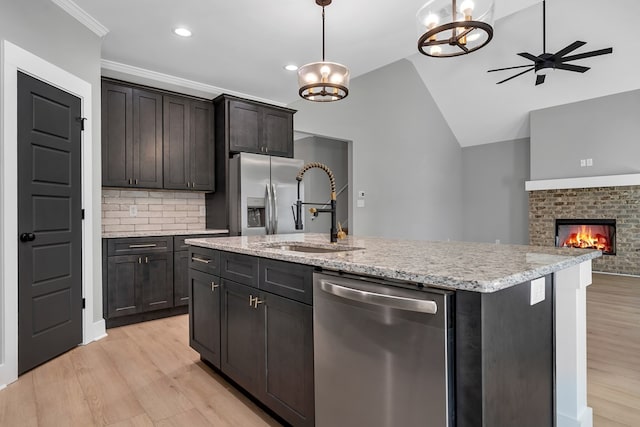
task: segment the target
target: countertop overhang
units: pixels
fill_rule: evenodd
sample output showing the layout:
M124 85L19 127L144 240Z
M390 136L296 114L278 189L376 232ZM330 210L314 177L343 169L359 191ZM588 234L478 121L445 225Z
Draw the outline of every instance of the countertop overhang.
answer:
M306 253L281 250L270 246L279 243L300 243L324 247L331 245L328 235L314 233L186 239L186 243L191 245L320 267L324 269L418 283L439 288L491 293L574 266L602 255L600 251L580 249L451 241L428 241L349 236L334 246L357 247L362 249L329 253Z

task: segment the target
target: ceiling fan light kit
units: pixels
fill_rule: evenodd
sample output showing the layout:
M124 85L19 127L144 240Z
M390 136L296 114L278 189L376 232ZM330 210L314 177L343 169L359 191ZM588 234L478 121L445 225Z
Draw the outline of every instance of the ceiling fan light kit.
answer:
M493 37L494 0L428 0L417 13L416 18L420 36L418 40L418 49L420 53L433 57L454 57L474 52L489 43Z
M331 4L332 0L315 0L316 4L322 7L322 61L310 63L302 66L298 69L298 75L299 95L304 99L317 102L329 102L343 99L348 95L349 79L350 73L347 67L339 63L325 61L325 7Z
M496 83L501 84L532 71L536 73L536 86L544 83L547 75L555 70L562 70L583 73L589 70L589 67L567 64L568 62L611 53L613 52L613 48L607 48L566 56L570 53L578 49L586 44L586 42L580 41L576 41L555 53L550 53L546 52L546 1L543 0L543 53L537 56L524 52L518 53L518 56L530 60L533 64L501 68L489 70L487 72L495 72L523 68L527 69Z

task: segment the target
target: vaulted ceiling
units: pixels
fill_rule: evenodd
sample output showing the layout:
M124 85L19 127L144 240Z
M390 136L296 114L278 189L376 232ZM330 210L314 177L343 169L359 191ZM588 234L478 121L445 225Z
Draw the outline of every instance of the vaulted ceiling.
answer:
M362 0L335 0L326 9L326 58L349 66L353 78L400 59L407 58L412 61L462 146L495 142L529 136L528 112L536 109L639 88L640 82L632 69L639 64L633 50L635 17L640 15L640 3L635 0L548 0L547 5L548 50L553 52L576 40L589 42L577 52L614 46L614 54L580 61L582 65L594 67L585 74L556 72L542 85L535 88L533 72L500 86L494 83L510 74L487 74L486 69L527 63L515 54L526 50L535 55L542 53L541 0L496 0L495 38L489 45L475 53L456 58L430 58L416 53L417 29L414 16L425 0L380 1ZM290 63L300 65L321 59L321 10L313 0L239 0L227 1L183 0L73 0L75 4L109 30L103 39L102 56L105 69L151 71L176 77L218 89L285 105L298 99L296 73L284 71L283 66ZM193 37L186 39L174 35L171 29L182 25L192 29ZM58 3L74 5L70 0L52 0Z

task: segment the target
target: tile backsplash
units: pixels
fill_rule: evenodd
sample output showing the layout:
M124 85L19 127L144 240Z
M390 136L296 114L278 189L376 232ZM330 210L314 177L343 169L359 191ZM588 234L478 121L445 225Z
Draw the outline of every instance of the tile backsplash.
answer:
M102 232L151 231L182 230L200 230L205 229L205 193L144 190L123 190L102 188Z

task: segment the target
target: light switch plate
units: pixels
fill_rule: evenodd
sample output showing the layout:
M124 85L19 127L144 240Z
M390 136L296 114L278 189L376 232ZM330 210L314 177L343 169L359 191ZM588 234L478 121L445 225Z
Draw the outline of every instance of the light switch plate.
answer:
M545 300L545 279L546 278L542 277L531 281L530 305L534 305L541 302Z

